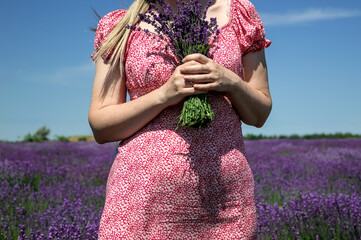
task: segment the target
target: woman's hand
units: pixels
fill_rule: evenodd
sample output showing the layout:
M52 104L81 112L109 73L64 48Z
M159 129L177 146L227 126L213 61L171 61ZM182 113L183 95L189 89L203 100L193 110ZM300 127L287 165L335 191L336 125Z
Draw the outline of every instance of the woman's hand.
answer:
M187 76L181 73L181 69L191 67L203 66L199 62L190 60L183 64L177 67L170 78L160 89L163 93L163 101L169 106L177 104L182 101L185 97L198 94L207 93L207 90L195 89L191 83L191 82L186 80Z
M184 75L180 73L180 68L193 65L199 65L200 63L193 60L178 66L168 81L159 88L140 97L126 103L126 88L125 79L120 76L119 68L109 74L110 64L102 59L96 62L96 71L93 88L91 104L89 111L89 122L96 140L99 143L103 143L125 139L137 132L167 107L178 103L187 96L197 94L206 93L206 91L196 90L184 80Z
M194 84L193 89L201 91L212 91L225 92L229 94L229 99L243 122L249 125L260 127L264 124L270 113L272 106L272 102L269 89L267 67L264 50L255 52L251 52L242 57L242 61L244 73L242 78L232 71L216 63L212 60L201 54L190 54L183 59L184 66L180 68L180 73L184 75L184 80ZM190 62L197 62L198 64L185 65Z
M241 79L237 74L226 68L221 66L215 62L211 59L201 54L197 53L195 54L191 54L187 56L183 59L183 65L181 66L180 73L184 75L184 80L190 83L196 90L205 91L231 92L235 87L235 86ZM189 63L195 63L195 62L199 64L186 64Z

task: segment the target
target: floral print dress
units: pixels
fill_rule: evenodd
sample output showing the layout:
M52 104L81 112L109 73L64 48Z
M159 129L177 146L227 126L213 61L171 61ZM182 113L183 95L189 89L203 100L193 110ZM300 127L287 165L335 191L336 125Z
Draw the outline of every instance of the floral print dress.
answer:
M216 117L207 128L199 129L181 127L175 131L178 116L182 108L182 103L167 108L134 135L120 142L117 154L110 171L106 188L106 199L99 230L99 239L252 239L256 238L257 220L254 193L254 183L253 174L247 161L242 134L241 121L226 95L219 93L208 93L208 99ZM233 71L242 77L242 57L249 52L260 50L269 46L270 41L266 39L263 25L253 5L247 0L230 0L229 21L221 29L210 50L210 56L217 63ZM164 48L165 43L152 38L142 31L131 31L125 54L125 71L126 85L131 101L158 88L169 79L177 65L177 60L173 53ZM117 10L106 15L99 21L95 38L95 50L97 50L102 42L127 11Z

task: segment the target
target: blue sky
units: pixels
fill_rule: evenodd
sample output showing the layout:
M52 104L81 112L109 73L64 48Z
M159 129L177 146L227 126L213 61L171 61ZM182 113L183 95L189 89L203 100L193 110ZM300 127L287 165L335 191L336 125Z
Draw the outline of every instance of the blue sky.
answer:
M22 0L16 1L0 0L0 19L2 24L0 36L1 55L0 62L0 140L21 140L28 132L32 133L45 124L51 131L51 137L58 135L70 136L75 135L90 135L91 131L88 124L87 116L95 67L89 57L93 50L94 33L88 29L96 26L97 20L91 9L93 7L102 15L119 8L128 8L130 1L109 0L105 1L85 0L69 1ZM273 100L273 110L266 124L260 129L244 125L244 134L251 133L267 135L348 132L361 134L361 74L360 70L361 42L361 0L342 1L338 0L298 1L281 0L277 1L261 0L252 0L266 27L266 35L273 43L266 51L269 74L270 88Z

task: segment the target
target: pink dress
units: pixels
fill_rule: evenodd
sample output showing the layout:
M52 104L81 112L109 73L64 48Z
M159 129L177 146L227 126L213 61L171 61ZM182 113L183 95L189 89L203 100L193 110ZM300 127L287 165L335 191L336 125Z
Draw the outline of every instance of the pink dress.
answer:
M246 158L240 119L226 96L219 93L210 93L208 98L216 117L206 129L198 129L181 127L175 132L177 117L181 112L182 104L167 108L138 132L119 144L118 153L110 171L106 188L106 199L99 230L99 239L252 239L256 238L257 220L254 193L254 181L252 172ZM269 46L270 41L266 39L263 25L253 5L248 0L231 0L228 24L221 27L220 32L210 51L211 58L219 64L230 69L242 77L242 56L251 51L256 51ZM167 81L177 65L175 56L164 48L165 44L151 38L141 31L132 31L126 49L125 64L126 83L131 101L159 87ZM118 10L105 15L99 22L95 38L95 49L98 49L100 44L126 11Z

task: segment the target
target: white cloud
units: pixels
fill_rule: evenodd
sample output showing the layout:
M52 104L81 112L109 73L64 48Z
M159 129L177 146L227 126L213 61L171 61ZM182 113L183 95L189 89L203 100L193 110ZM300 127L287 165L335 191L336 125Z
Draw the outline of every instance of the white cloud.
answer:
M361 16L361 11L359 10L332 9L310 9L300 12L291 12L279 14L272 13L268 13L260 14L263 22L265 26L283 25L287 25L303 23L310 22L318 21L331 20L345 18L357 17Z

